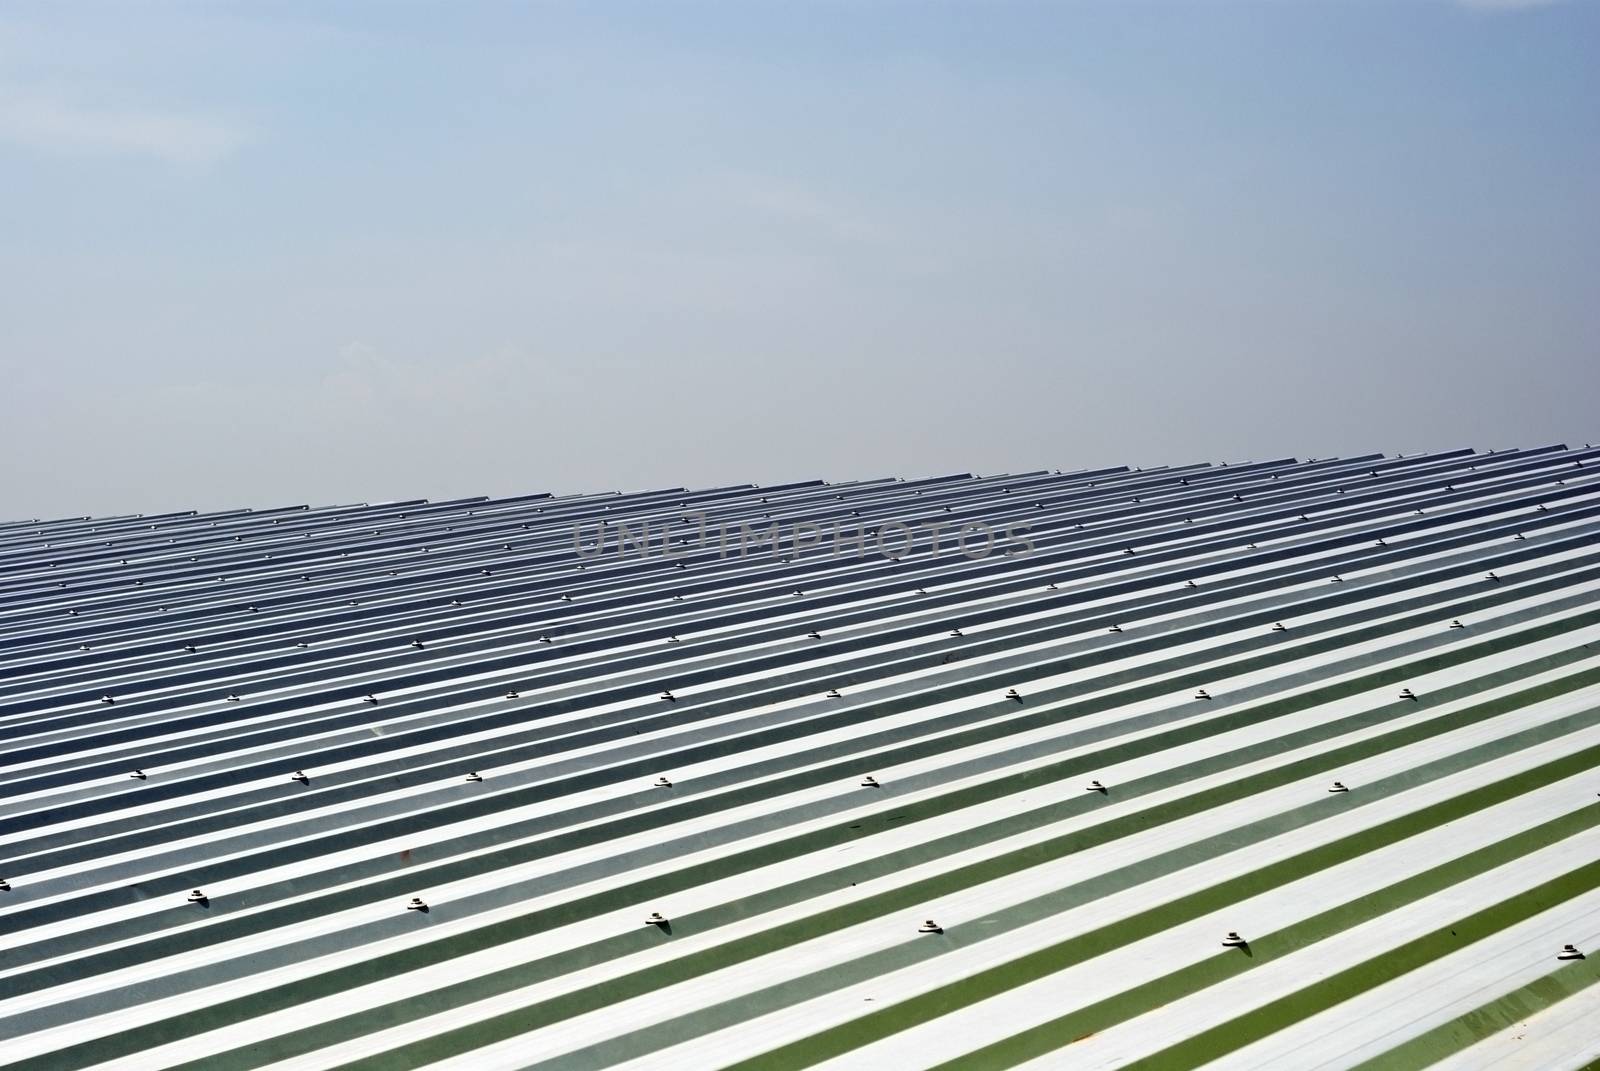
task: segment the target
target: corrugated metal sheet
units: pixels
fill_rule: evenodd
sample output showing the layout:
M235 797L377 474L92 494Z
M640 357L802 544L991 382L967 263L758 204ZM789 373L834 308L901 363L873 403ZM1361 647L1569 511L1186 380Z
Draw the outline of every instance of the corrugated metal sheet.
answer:
M0 1065L9 1068L317 1068L1284 1067L1576 1067L1600 1055L1598 956L1561 959L1564 946L1600 953L1600 451L1553 449L1160 469L379 504L0 525L0 770ZM773 523L877 528L896 547L900 522L948 525L890 558L831 546L743 556L711 533ZM572 538L603 520L673 526L675 555L580 557ZM956 551L960 525L1027 523L1032 546L978 556Z

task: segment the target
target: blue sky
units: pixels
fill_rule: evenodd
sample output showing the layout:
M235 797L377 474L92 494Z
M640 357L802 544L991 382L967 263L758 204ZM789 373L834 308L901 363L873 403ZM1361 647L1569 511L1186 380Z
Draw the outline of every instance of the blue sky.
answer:
M968 471L985 472L1591 440L1600 435L1600 5L1591 2L858 3L439 4L0 4L0 517Z

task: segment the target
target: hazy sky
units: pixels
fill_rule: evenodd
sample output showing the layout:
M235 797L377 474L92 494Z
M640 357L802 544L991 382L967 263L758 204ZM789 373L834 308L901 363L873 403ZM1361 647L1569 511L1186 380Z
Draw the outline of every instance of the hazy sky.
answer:
M1508 446L1600 439L1600 4L1589 2L922 3L194 4L0 3L0 518L854 477Z

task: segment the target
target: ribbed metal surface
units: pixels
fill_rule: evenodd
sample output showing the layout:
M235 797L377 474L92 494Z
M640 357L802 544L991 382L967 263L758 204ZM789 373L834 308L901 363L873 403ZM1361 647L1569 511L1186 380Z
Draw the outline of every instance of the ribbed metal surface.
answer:
M1600 1047L1600 540L1600 451L1556 449L1024 475L60 520L0 525L0 877L0 1067L408 1068L1191 1067L1582 1067ZM717 525L946 523L937 556L926 533L897 559L822 546L783 558L677 541L673 557L578 556L573 525L648 521L694 538L687 512ZM974 559L956 551L959 526L1027 524L1031 547Z

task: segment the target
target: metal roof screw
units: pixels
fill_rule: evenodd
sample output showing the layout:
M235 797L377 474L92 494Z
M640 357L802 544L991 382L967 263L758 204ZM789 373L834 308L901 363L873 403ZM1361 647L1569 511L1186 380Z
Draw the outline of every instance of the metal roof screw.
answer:
M130 778L142 781L147 780L147 775L140 769L135 769L129 776Z
M873 775L865 775L860 783L861 787L878 788L882 786Z
M197 647L192 644L186 644L182 647L185 652L194 653L197 651Z
M363 702L371 704L375 704L378 703L378 699L374 695L370 693L363 697Z
M467 773L465 780L468 782L479 783L483 782L484 778L480 774L475 771Z
M941 934L945 931L932 918L924 921L918 929L918 933L924 933Z
M662 692L659 697L660 699L671 702L675 702L677 697L669 690Z
M1018 691L1014 688L1008 688L1005 694L1005 698L1018 702L1022 702L1022 697Z
M191 903L196 903L203 904L207 902L209 898L199 889L195 889L187 896L187 901Z
M1572 944L1566 944L1557 955L1558 960L1581 960L1586 958L1584 953L1580 951Z
M410 645L412 648L419 649L424 649L424 642L419 638L413 640Z
M658 776L654 787L664 787L668 788L672 787L672 782L665 776Z
M960 628L951 630L948 636L960 638L964 636L964 634Z
M230 692L225 698L226 701L231 702L237 702L241 701L239 695Z
M1287 631L1286 626L1281 622L1275 622L1271 630L1275 632L1283 632Z
M1108 632L1121 634L1124 630L1120 625L1113 624L1108 630Z
M1416 700L1418 696L1408 687L1404 687L1399 694L1399 698L1409 700Z
M11 891L12 886L7 879L0 878L0 891Z
M842 696L837 688L831 688L824 694L828 698L841 698Z
M1197 690L1194 698L1198 700L1210 700L1212 697L1206 689L1202 688Z
M807 633L807 638L812 639L818 639L822 638L820 633L816 631L812 631Z
M1344 793L1349 791L1348 787L1339 781L1334 781L1328 790L1331 793Z
M1448 627L1451 629L1461 629L1465 628L1465 625L1457 619L1451 621Z
M1234 931L1229 931L1222 943L1225 947L1236 948L1243 948L1247 947L1247 941Z
M662 927L666 926L669 920L659 912L653 912L645 919L645 925L649 926Z
M1086 791L1096 792L1108 795L1108 788L1103 783L1098 780L1092 780L1086 788Z
M309 785L310 781L309 777L302 771L297 770L292 776L292 780L300 783L303 785Z
M114 704L115 701L113 697L108 694L103 696L99 699L102 704Z
M419 897L413 897L406 905L406 910L424 912L429 910L428 905Z
M1485 580L1493 582L1498 582L1502 579L1497 574L1492 571L1485 575Z

